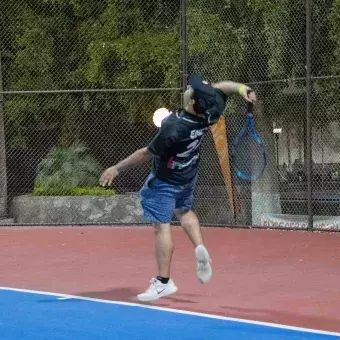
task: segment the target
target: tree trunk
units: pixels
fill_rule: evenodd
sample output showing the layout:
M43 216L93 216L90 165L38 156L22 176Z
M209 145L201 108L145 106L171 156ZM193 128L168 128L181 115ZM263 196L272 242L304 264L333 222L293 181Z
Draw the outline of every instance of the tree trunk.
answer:
M276 167L275 157L276 157L274 137L273 138L272 124L265 115L262 101L258 100L255 107L255 114L257 130L263 141L266 150L267 160L267 166L262 177L258 180L252 182L252 225L261 225L261 218L263 214L281 214L281 211L278 174Z

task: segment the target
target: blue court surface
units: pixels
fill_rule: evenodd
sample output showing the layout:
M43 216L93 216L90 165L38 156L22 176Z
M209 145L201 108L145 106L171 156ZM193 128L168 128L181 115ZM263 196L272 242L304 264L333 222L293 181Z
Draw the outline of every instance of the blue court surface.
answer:
M0 340L16 340L20 339L31 340L91 340L118 339L122 340L143 339L168 339L217 339L242 340L261 339L265 340L304 339L332 339L340 337L340 333L333 333L236 319L166 309L142 305L76 297L58 294L13 289L2 287L0 291Z

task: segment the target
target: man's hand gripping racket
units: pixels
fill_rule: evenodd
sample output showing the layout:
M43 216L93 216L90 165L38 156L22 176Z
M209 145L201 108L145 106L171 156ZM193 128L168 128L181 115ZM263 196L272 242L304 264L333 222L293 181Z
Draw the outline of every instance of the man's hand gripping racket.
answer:
M244 86L244 88L240 93L243 99L247 102L253 104L257 99L255 92L248 87L246 86Z

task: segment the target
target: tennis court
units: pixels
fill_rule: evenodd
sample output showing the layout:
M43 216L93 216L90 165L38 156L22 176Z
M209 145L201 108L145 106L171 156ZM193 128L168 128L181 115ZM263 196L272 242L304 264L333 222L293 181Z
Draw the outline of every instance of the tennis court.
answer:
M0 28L0 340L210 339L331 339L340 337L340 81L340 0L139 0L11 0L1 2ZM193 246L174 218L171 224L175 248L170 274L156 267L154 229L144 220L139 193L150 173L151 159L129 170L112 172L114 182L104 188L100 179L104 171L139 150L146 149L162 129L162 120L170 115L191 124L203 125L190 131L190 139L170 130L165 143L153 142L156 155L169 153L156 148L182 136L181 148L165 162L168 175L178 168L180 177L190 169L199 172L194 192L188 189L184 204L192 204L202 226L204 242L212 258L213 277L206 285L199 283ZM170 275L179 289L176 293L149 303L142 303L136 299L158 273L160 284L168 285ZM161 184L153 179L145 184L144 201L153 194L151 213L173 213L158 200ZM224 84L210 99L208 87ZM196 74L200 80L196 86L189 79ZM210 269L207 255L202 261Z
M135 295L144 290L155 271L153 255L153 230L149 227L92 227L3 228L0 233L1 259L0 265L1 307L1 338L8 340L17 339L19 334L26 334L25 339L151 339L155 338L212 339L219 337L231 339L326 339L340 336L340 288L338 284L340 276L339 262L340 256L338 251L340 239L338 234L261 230L244 230L217 228L204 228L203 232L213 260L213 280L204 286L196 278L193 251L181 228L174 228L175 252L173 262L173 278L179 289L176 294L152 303L139 304Z

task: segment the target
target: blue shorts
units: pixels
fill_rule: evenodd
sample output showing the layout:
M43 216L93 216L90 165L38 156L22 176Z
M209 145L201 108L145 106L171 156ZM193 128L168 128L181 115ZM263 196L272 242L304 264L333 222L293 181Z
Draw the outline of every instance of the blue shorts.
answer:
M144 216L147 221L153 223L157 222L160 223L171 223L175 209L191 210L193 206L193 199L196 182L196 178L185 185L176 185L170 184L158 178L153 174L151 172L140 191L141 204L144 212Z

